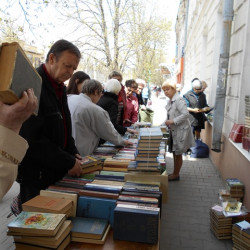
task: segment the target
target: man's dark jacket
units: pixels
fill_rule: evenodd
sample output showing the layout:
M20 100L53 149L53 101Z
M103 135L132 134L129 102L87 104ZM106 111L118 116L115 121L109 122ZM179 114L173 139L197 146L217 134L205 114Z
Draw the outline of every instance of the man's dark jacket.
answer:
M104 92L103 96L100 99L97 104L98 105L108 112L110 119L115 128L118 132L119 134L124 135L127 130L126 128L121 125L117 124L118 106L118 97L116 94L109 92Z
M17 182L31 184L41 189L45 188L59 180L75 165L75 154L78 153L72 134L71 116L68 108L66 92L66 88L64 87L62 102L60 102L56 95L55 91L44 70L42 64L37 70L42 78L42 86L38 116L31 116L23 125L19 134L24 137L28 142L29 148L23 160L19 165ZM67 130L67 145L65 149L64 147L65 134L62 110L62 105L64 111Z
M203 92L199 95L195 95L195 93L191 90L187 92L183 97L188 100L190 109L191 108L197 108L201 109L205 107L208 107L206 99L206 95ZM206 118L204 114L205 113L199 113L189 112L189 116L190 122L192 126L198 126L202 128L203 129L205 128L205 124Z

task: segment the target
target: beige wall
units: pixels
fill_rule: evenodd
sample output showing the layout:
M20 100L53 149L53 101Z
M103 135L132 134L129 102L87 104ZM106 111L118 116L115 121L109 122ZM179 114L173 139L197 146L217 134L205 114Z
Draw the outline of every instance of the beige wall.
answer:
M210 158L216 167L219 171L221 175L222 179L233 178L238 178L243 182L245 186L244 205L250 210L250 163L246 157L229 141L227 137L223 136L222 141L223 141L222 150L219 154L210 150ZM207 143L211 149L212 127L207 121L206 124L206 128L202 132L202 138L205 143Z

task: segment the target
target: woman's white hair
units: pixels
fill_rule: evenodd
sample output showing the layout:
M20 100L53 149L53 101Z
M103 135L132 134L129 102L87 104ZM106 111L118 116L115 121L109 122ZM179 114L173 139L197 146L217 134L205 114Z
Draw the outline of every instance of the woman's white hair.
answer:
M106 92L110 92L115 94L118 95L118 93L119 93L121 89L121 85L119 81L116 79L111 79L107 81L104 85L104 89Z

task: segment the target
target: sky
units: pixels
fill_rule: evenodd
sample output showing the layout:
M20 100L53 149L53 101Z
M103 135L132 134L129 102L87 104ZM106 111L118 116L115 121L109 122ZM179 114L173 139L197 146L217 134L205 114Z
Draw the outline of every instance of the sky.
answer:
M43 27L41 27L36 30L36 34L32 34L28 28L25 34L26 38L24 40L29 42L34 41L34 45L40 49L43 49L48 46L48 44L59 39L63 38L67 39L66 32L67 31L61 21L55 16L56 12L52 9L47 9L41 12L40 13L39 9L34 12L35 24L39 26L39 23L46 24L48 28L45 31ZM169 56L173 59L175 51L175 34L174 30L177 13L179 5L180 0L144 0L149 6L149 8L156 8L157 14L158 15L163 17L167 17L168 20L172 21L172 28L171 37L168 50L167 49L168 53L173 54ZM26 23L26 28L28 23L24 21L23 16L20 5L17 4L17 0L1 0L0 10L4 11L4 6L11 2L13 7L9 10L12 17L15 16L18 20L18 24ZM27 0L19 0L23 5ZM0 18L2 14L0 11ZM35 15L38 13L37 17ZM32 3L31 1L28 3Z

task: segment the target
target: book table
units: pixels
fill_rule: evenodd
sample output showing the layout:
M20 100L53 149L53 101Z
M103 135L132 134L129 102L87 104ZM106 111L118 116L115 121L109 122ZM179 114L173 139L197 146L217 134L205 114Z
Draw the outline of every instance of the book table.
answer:
M111 229L104 244L104 245L76 242L71 242L66 249L69 250L91 249L98 250L136 250L140 249L147 250L159 250L159 242L158 240L158 244L150 244L135 242L117 240L113 240L113 230Z

